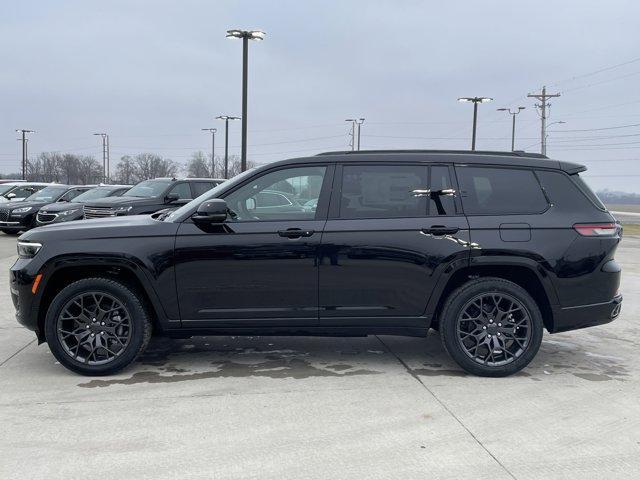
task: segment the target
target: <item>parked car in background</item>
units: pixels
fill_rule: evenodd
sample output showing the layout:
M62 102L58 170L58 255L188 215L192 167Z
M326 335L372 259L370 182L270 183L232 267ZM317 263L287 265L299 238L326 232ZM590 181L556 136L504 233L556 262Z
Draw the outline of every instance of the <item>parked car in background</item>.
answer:
M108 197L116 197L120 196L131 188L131 185L101 185L82 193L69 202L65 201L61 202L60 201L43 206L37 213L36 222L38 226L75 220L83 219L84 215L83 208L86 202L100 199Z
M95 187L95 185L73 186L58 184L54 184L45 187L41 190L34 193L21 202L0 204L0 231L9 234L16 234L21 231L25 231L37 226L36 221L36 215L40 208L48 204L55 202L69 202L82 193Z
M27 180L15 179L0 179L0 184L13 183L17 183L24 182Z
M0 185L0 203L11 201L21 201L38 191L49 185L53 185L51 183L37 182L8 182Z
M614 256L623 231L580 176L586 166L518 152L404 151L360 151L332 153L271 163L243 173L159 220L151 215L54 225L22 234L18 242L19 258L11 269L10 289L19 322L37 332L38 341L46 341L58 361L69 369L87 375L107 375L128 366L146 347L153 331L181 338L192 335L302 335L355 336L383 334L425 336L431 328L439 331L447 352L466 372L495 377L516 373L530 363L541 345L544 329L552 333L605 324L619 316L622 298L618 290L622 271ZM158 195L166 195L171 187L165 183L157 186ZM308 202L317 199L316 208L291 208Z
M84 206L84 218L89 219L127 215L150 214L168 208L176 208L207 192L224 181L224 179L198 178L158 178L140 182L120 197L110 197L86 202Z

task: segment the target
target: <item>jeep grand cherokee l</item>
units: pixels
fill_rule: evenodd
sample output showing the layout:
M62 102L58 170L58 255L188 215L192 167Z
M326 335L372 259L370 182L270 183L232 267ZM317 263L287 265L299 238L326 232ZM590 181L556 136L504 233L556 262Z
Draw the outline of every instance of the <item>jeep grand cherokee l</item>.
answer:
M178 208L223 182L223 179L197 178L178 179L174 178L159 178L140 182L120 197L111 197L87 202L84 207L84 216L88 219L128 215L149 214L169 208Z
M40 342L47 342L55 357L70 370L89 375L111 374L130 364L144 350L153 331L164 336L219 335L338 335L349 336L387 334L424 336L430 328L439 330L445 349L462 368L476 375L503 376L519 371L535 357L545 329L553 333L608 323L619 314L622 298L618 291L621 269L613 257L622 234L619 225L579 176L585 167L532 154L517 153L440 151L362 151L335 153L278 162L247 171L162 218L131 216L47 226L22 234L18 244L19 258L10 271L10 287L19 322L35 331ZM317 198L315 208L264 208L263 192L281 192L302 206Z

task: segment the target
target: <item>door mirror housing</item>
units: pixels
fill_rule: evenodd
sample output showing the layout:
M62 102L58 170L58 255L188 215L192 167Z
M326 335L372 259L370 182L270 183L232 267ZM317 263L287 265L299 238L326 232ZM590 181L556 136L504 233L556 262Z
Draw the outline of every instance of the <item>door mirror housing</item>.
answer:
M165 202L167 203L171 203L176 201L179 200L179 195L176 193L168 193L165 197Z
M200 204L194 216L192 216L192 220L197 224L218 224L226 221L228 214L228 207L226 201L222 199L212 199L204 201Z

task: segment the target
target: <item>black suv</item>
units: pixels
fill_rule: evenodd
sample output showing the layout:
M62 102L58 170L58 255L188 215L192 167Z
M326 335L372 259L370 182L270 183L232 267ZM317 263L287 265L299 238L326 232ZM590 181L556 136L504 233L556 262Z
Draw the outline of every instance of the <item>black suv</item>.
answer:
M117 371L131 363L145 348L153 331L166 336L217 335L331 335L358 336L380 334L424 336L430 328L439 329L445 348L462 368L477 375L502 376L519 371L535 357L545 329L552 333L608 323L619 314L622 298L618 291L621 271L613 256L622 236L620 226L578 175L586 167L525 153L428 151L331 153L279 162L249 170L162 218L140 216L47 226L21 235L18 245L19 258L11 269L10 284L18 321L34 331L63 365L81 374L102 375Z
M37 226L36 213L44 206L56 202L69 202L84 192L96 187L93 185L73 186L57 184L52 184L34 193L20 202L10 202L0 204L0 230L7 234L16 234L21 231L25 231Z
M115 197L120 196L133 187L130 185L101 185L90 189L79 195L70 202L57 202L43 206L37 213L36 224L39 226L75 220L79 220L84 218L83 208L85 203L109 197Z
M159 178L140 182L120 197L110 197L85 203L84 210L85 219L111 217L125 215L150 214L169 208L178 208L223 182L223 179L200 178L187 178L183 179L169 178Z

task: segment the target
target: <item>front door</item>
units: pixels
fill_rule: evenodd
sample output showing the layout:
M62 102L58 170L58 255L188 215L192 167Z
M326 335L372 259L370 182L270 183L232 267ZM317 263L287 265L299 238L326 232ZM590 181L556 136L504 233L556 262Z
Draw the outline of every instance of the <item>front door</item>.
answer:
M301 325L318 324L318 284L317 257L322 233L326 220L328 197L331 179L331 168L326 165L287 167L269 171L258 177L254 177L224 196L230 210L228 222L211 228L200 227L189 220L180 225L176 241L176 276L182 322L183 326L238 326Z
M460 207L451 173L452 167L445 165L405 164L353 164L337 168L330 214L323 236L319 274L320 325L328 326L392 325L397 326L424 325L423 315L430 295L440 274L452 261L469 262L469 227Z

